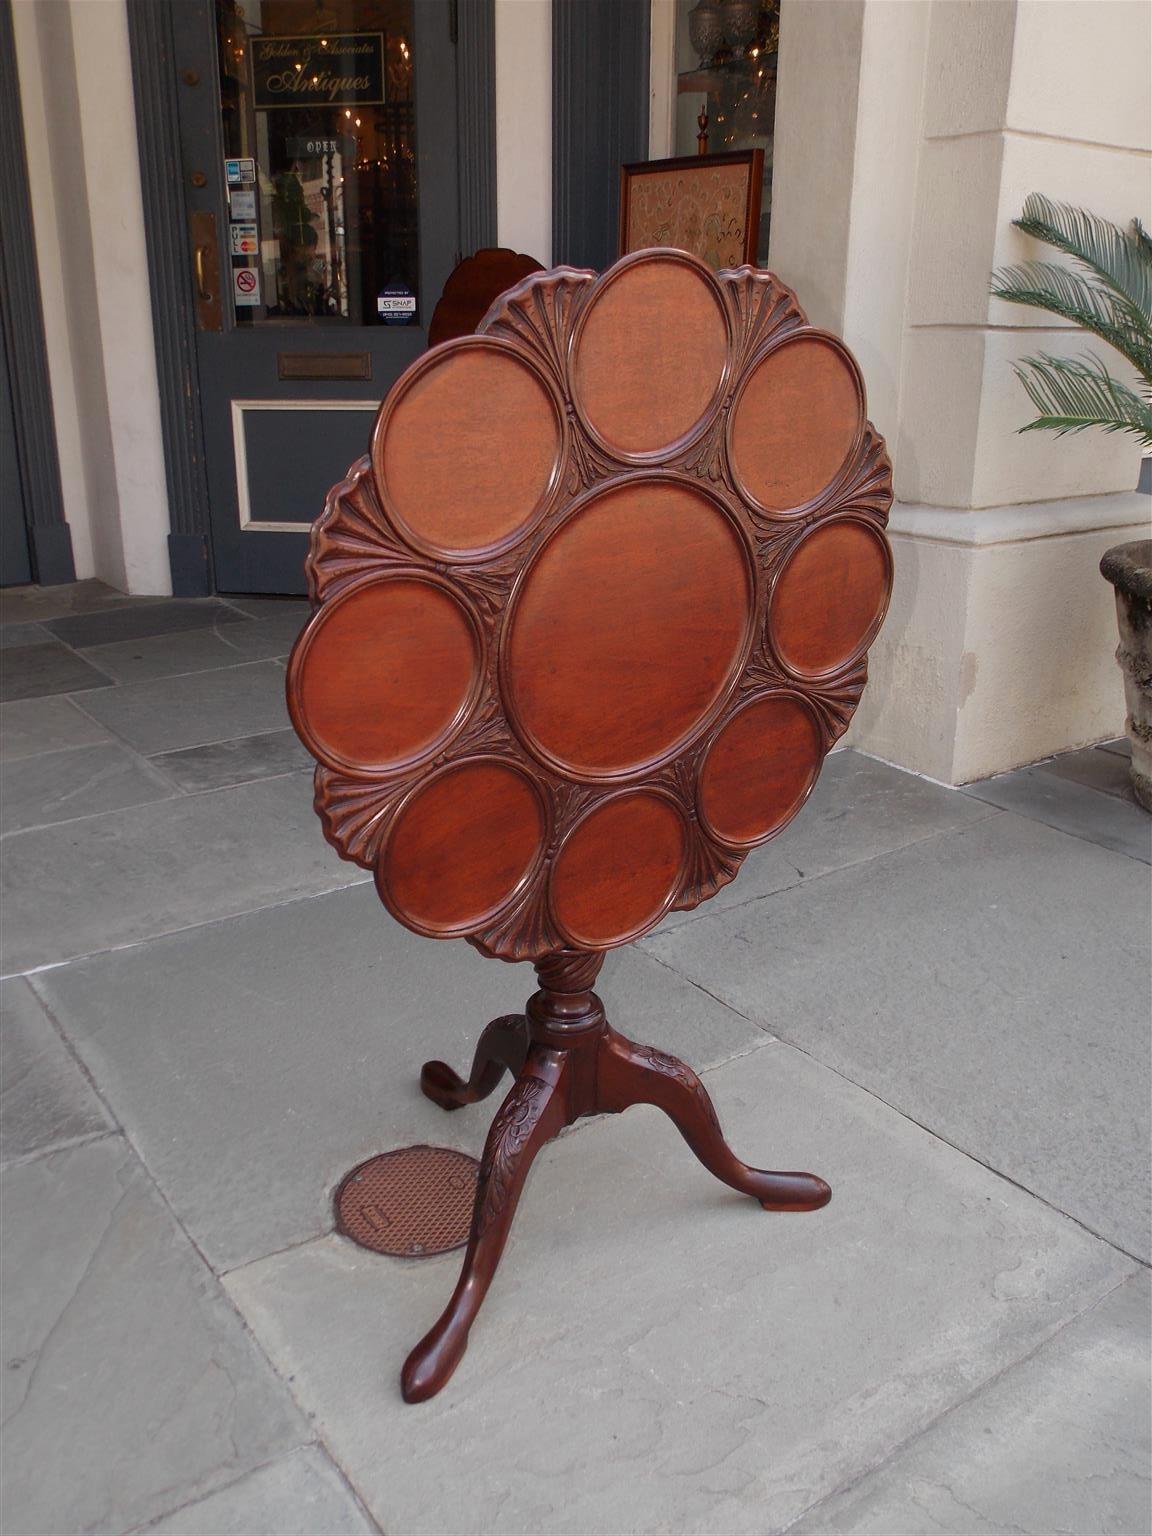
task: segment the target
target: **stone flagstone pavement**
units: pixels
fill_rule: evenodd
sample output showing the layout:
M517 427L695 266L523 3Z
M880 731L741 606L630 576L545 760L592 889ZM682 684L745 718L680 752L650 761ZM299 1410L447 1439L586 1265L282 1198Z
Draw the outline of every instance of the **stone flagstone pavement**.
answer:
M532 1174L500 1272L454 1381L426 1406L402 1405L399 1364L451 1291L460 1254L413 1262L370 1256L331 1232L330 1191L349 1166L377 1151L422 1140L479 1151L496 1100L448 1117L418 1093L419 1064L433 1055L464 1065L484 1021L522 1006L532 973L410 935L386 918L363 871L335 859L311 814L309 766L284 713L282 664L306 609L278 599L129 600L96 583L0 595L2 909L2 1489L4 1536L341 1536L345 1533L621 1536L625 1533L1144 1536L1149 1530L1149 819L1128 796L1121 742L952 792L845 749L833 756L806 811L714 901L607 961L599 989L620 1027L700 1067L738 1155L765 1166L813 1168L833 1183L833 1204L815 1215L767 1215L710 1179L654 1109L581 1122L545 1151Z

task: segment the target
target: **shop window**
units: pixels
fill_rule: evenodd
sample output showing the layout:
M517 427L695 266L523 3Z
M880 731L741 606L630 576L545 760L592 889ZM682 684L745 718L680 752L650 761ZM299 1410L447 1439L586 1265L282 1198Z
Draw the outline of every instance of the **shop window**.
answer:
M772 207L773 142L776 99L780 0L764 5L755 0L676 0L676 88L674 153L678 156L760 148L764 150L764 177L758 245L758 261L766 263Z

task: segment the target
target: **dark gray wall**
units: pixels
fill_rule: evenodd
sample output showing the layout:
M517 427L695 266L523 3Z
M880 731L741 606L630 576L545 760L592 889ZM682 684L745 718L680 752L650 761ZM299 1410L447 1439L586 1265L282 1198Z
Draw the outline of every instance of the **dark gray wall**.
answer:
M648 157L650 0L553 0L553 263L603 269L615 259L618 249L620 165Z

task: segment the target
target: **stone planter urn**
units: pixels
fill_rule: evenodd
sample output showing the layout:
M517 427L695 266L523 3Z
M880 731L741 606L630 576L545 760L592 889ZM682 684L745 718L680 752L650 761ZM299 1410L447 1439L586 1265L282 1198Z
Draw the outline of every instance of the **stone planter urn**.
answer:
M1100 571L1115 589L1120 640L1116 656L1123 673L1128 712L1126 726L1131 745L1131 781L1136 800L1152 812L1152 539L1116 546L1106 552L1101 561Z

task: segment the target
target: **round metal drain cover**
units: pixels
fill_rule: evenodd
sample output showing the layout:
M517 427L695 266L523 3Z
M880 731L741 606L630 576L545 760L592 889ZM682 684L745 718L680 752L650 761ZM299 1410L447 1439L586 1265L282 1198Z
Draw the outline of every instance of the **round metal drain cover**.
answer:
M421 1257L442 1253L464 1245L469 1235L479 1168L477 1159L453 1149L423 1145L404 1148L376 1156L357 1166L341 1181L334 1198L337 1231L366 1249L389 1255Z

